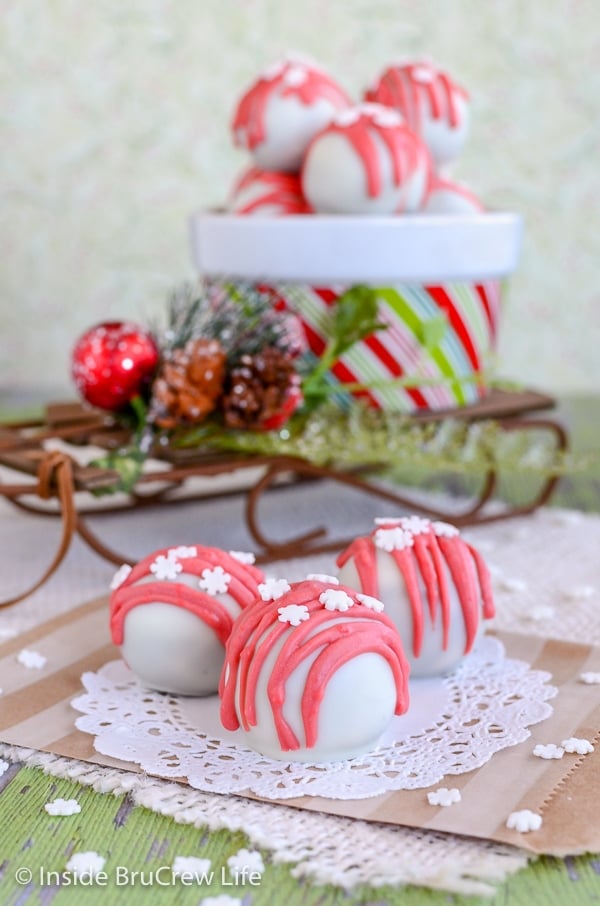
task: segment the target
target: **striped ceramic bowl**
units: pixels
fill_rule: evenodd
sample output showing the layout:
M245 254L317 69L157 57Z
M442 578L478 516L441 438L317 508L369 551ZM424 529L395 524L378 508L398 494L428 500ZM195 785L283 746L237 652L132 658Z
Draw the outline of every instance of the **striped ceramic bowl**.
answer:
M523 227L519 215L505 213L457 216L440 215L370 218L297 215L283 218L250 218L217 213L200 213L191 218L192 257L201 275L212 280L239 280L268 286L276 300L300 316L311 351L318 357L324 349L336 300L354 284L366 284L376 289L379 302L378 317L389 326L353 346L331 369L331 382L364 386L366 390L356 391L373 405L391 411L414 411L418 409L444 409L474 402L485 392L493 364L500 317L501 281L516 268Z

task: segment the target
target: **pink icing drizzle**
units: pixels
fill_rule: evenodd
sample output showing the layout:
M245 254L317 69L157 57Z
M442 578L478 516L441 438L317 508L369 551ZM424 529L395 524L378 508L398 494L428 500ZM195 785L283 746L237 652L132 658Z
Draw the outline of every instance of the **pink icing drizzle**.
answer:
M382 190L381 166L377 145L373 137L375 133L386 147L392 165L393 181L396 188L411 176L420 165L427 166L426 153L417 137L402 123L395 126L380 126L368 113L364 113L352 124L340 124L333 122L314 137L312 144L324 135L334 133L344 136L350 143L365 167L368 195L373 198L378 197ZM307 157L310 152L310 144Z
M220 641L225 644L233 624L233 618L222 602L200 589L196 589L176 580L154 580L138 584L139 580L153 575L150 568L158 556L166 556L171 548L166 548L154 552L136 564L123 583L110 595L110 628L113 643L120 646L123 642L125 617L133 608L147 603L162 602L185 609L195 614L214 630ZM242 563L224 551L216 548L210 548L196 545L197 556L181 558L182 573L200 577L204 569L221 566L231 577L227 593L243 611L258 595L258 585L264 578L262 571L253 565Z
M478 552L458 536L451 537L437 536L431 523L429 529L413 536L413 546L389 552L405 583L413 620L412 650L415 657L419 656L422 646L424 626L423 616L425 604L421 588L425 588L430 617L434 623L440 608L443 631L443 650L448 648L450 624L450 592L446 571L446 566L456 590L463 616L466 632L465 654L471 650L479 623L479 608L481 599L484 618L489 619L495 615L490 575L483 559ZM389 524L380 525L370 535L356 539L338 556L337 563L340 568L353 558L361 588L367 594L379 597L375 535L379 528L392 528L400 524L392 519Z
M343 90L325 73L317 69L301 64L306 76L303 81L297 84L286 84L285 75L291 69L299 65L292 61L284 64L279 74L273 78L262 76L252 85L239 101L232 123L235 144L244 146L252 150L266 139L266 109L270 96L276 92L282 97L293 96L307 107L321 99L329 100L335 109L341 109L348 106L350 102Z
M235 628L227 643L226 657L219 688L221 699L221 721L227 729L234 730L241 726L246 730L257 724L256 703L257 682L270 651L285 636L267 684L267 694L282 751L300 749L301 743L283 715L287 681L295 669L308 657L318 652L309 669L300 704L306 748L313 748L317 741L319 711L329 680L342 665L363 653L376 653L385 659L392 670L397 692L395 714L404 713L408 706L408 667L397 631L389 618L358 603L355 592L343 586L334 586L318 581L307 580L293 584L289 592L274 601L266 603L258 600L238 617ZM319 600L319 595L328 588L342 590L351 596L355 604L347 612L328 611ZM309 619L295 627L278 620L278 608L292 604L304 604L310 613Z
M295 174L284 172L266 171L253 167L243 174L233 190L233 207L236 213L242 215L250 214L267 206L275 206L283 213L305 213L309 212L309 206L303 196L299 177ZM237 196L247 190L257 189L256 197L242 204L236 204Z
M366 92L365 96L369 101L381 103L399 110L406 118L410 126L418 132L421 132L425 106L426 105L433 120L445 119L451 128L456 128L460 121L459 98L468 99L468 93L445 73L426 62L416 62L410 64L389 67L381 76L375 87ZM431 77L430 82L418 79L418 72L427 72Z

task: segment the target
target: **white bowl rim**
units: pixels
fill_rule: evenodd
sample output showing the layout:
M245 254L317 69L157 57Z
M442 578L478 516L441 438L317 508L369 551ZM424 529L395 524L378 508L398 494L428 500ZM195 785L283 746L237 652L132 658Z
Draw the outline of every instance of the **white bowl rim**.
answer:
M192 213L189 223L193 263L201 274L261 282L273 281L322 285L363 282L378 285L450 281L476 281L504 277L516 269L522 241L523 221L519 214L511 212L490 212L461 215L427 214L388 216L294 215L275 217L244 216L213 210Z

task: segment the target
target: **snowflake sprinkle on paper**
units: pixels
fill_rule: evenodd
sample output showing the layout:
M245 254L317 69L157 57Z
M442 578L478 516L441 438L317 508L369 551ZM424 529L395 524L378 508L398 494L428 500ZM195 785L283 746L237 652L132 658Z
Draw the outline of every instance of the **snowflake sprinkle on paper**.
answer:
M184 545L169 549L168 555L170 559L182 559L193 558L197 556L197 546L182 546Z
M353 599L344 591L340 589L327 589L319 595L319 600L324 606L327 611L337 611L344 612L350 609L354 604Z
M506 577L499 577L498 583L501 589L510 592L524 592L527 588L527 583L521 579Z
M412 534L399 527L394 527L390 528L379 528L375 533L374 538L374 542L376 546L388 552L398 551L413 547L414 541Z
M564 748L561 747L554 744L536 744L532 753L536 756L545 759L561 759L564 755Z
M86 877L94 877L103 869L106 860L96 852L90 851L88 852L74 853L66 864L66 868L79 878Z
M255 873L262 874L265 869L264 863L261 854L257 851L253 851L243 848L227 859L227 865L232 875Z
M65 800L64 798L58 798L45 804L44 808L47 813L53 816L70 816L81 812L81 807L76 799Z
M325 574L315 573L311 573L306 576L307 580L319 581L336 585L339 585L339 578Z
M229 550L229 555L234 559L243 564L247 565L251 565L255 563L256 558L253 552L249 552L233 550Z
M232 578L230 574L226 572L220 565L213 568L205 568L202 572L201 577L198 581L198 584L201 589L211 595L221 594L227 592Z
M172 872L174 876L183 875L188 875L200 878L207 876L211 868L211 860L207 858L176 856L172 866Z
M407 517L375 517L374 520L375 525L382 526L387 526L400 525L402 519Z
M357 600L364 606L368 608L377 612L382 612L384 609L384 603L378 599L372 596L360 593L356 595Z
M448 538L452 538L457 537L460 533L457 527L449 523L441 521L434 521L432 524L432 528L436 536Z
M292 626L297 626L310 618L310 614L306 605L301 605L291 604L286 606L278 608L278 620L283 623L288 623Z
M150 566L150 570L158 580L171 581L175 580L178 574L182 572L182 564L170 556L158 555L154 561Z
M594 751L594 746L588 739L572 737L562 741L561 745L566 753L583 755L588 754Z
M130 574L133 568L128 564L122 564L115 573L111 581L109 586L111 590L116 590L123 584Z
M42 669L45 665L47 661L47 658L37 652L26 649L23 649L18 655L17 660L24 666L29 669Z
M443 787L427 793L427 798L430 805L437 806L448 807L461 801L461 796L460 791L456 788L447 788Z
M9 763L4 760L0 759L0 777L7 771L10 765Z
M506 823L507 828L516 830L520 833L524 833L539 830L542 825L542 816L527 809L513 812L508 816Z
M201 900L199 906L240 906L242 900L238 898L232 897L226 894L222 894L214 897L206 897Z
M290 584L284 579L279 579L271 577L267 577L264 583L259 584L258 589L261 599L265 601L275 600L290 590Z
M600 684L600 672L582 672L579 678L582 683L591 685Z

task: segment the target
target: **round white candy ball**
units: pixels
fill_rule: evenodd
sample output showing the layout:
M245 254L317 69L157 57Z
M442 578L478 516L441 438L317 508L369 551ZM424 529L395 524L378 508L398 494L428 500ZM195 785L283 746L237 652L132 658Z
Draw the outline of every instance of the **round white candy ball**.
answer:
M390 620L376 609L380 602L363 603L355 592L340 585L316 580L295 583L274 600L256 602L237 619L228 643L225 665L220 686L222 723L228 730L242 728L248 745L267 757L289 761L316 762L339 761L363 754L374 748L395 714L403 713L408 706L407 678L408 669L398 634Z
M287 59L266 71L243 95L235 111L232 126L235 144L250 151L258 168L269 171L298 172L306 149L313 136L331 120L336 112L349 106L349 100L346 94L329 75L311 63L296 59Z
M319 213L332 214L385 215L401 212L411 212L420 209L427 195L431 173L430 158L421 140L407 128L400 115L378 104L363 104L341 113L313 139L306 153L301 176L303 191L311 207Z
M470 124L470 105L468 93L445 72L429 62L418 61L388 67L365 95L368 101L377 102L395 109L401 113L409 127L421 137L427 146L436 166L440 167L454 160L460 154L468 136Z
M127 664L144 684L160 691L189 695L207 695L216 693L225 653L225 645L235 619L244 607L256 598L263 573L249 562L252 556L194 545L170 548L157 551L142 560L130 571L120 570L115 579L110 600L110 623L113 642L118 645Z
M482 627L483 619L493 616L494 610L489 573L480 555L460 537L458 530L446 523L434 522L414 516L397 519L380 520L370 535L356 539L338 558L340 582L382 599L387 614L394 623L403 641L412 676L426 676L451 672L471 649Z

